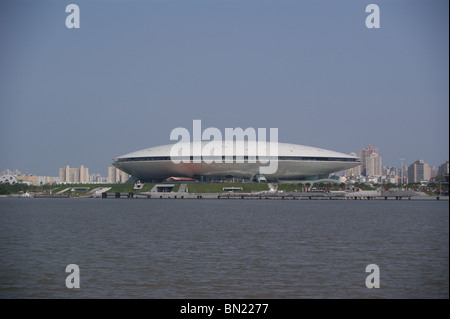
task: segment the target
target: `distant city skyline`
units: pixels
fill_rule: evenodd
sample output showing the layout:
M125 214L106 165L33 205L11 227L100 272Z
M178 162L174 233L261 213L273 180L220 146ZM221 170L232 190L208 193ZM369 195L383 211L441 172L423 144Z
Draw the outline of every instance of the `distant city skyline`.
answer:
M268 1L264 0L190 1L74 1L80 7L80 29L68 29L65 24L67 3L55 1L8 0L0 2L0 35L3 41L0 56L0 137L0 170L13 169L44 176L57 176L59 167L85 165L90 171L106 176L114 158L132 151L170 143L169 134L175 127L191 127L193 119L201 119L205 127L278 128L280 142L308 145L350 154L371 145L379 149L383 166L401 167L401 158L406 167L419 159L437 168L449 159L449 2L437 0L411 0L363 2L357 1ZM380 7L380 29L367 29L365 6L374 2Z
M342 173L346 176L376 176L380 177L395 176L399 178L405 178L405 180L416 180L416 168L418 164L422 165L421 172L422 179L428 179L437 176L441 176L449 173L449 159L439 165L430 165L421 159L409 163L403 163L404 165L399 167L397 166L381 165L381 159L376 152L380 151L369 144L366 148L360 150L360 154L366 152L371 155L366 157L361 155L362 160L362 164L350 169L333 173L331 175ZM107 168L107 175L103 175L96 172L90 174L89 169L83 165L77 168L72 168L67 165L63 168L58 168L58 175L54 175L56 181L63 183L125 183L130 175L112 166ZM0 170L0 176L7 175L24 176L29 175L34 177L39 175L29 172L23 172L17 169L7 169ZM366 162L373 166L373 156L379 167L375 169L362 170ZM405 174L413 174L406 176L402 175L403 169ZM358 156L353 152L348 155ZM47 178L53 175L40 177ZM415 173L411 173L411 167Z

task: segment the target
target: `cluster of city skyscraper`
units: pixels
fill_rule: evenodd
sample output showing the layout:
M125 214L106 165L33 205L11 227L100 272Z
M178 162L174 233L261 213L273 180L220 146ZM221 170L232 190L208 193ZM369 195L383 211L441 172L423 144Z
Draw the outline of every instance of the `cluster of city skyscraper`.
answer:
M383 175L382 163L382 159L379 154L379 149L372 146L373 145L368 145L365 149L360 149L359 154L362 164L358 166L345 171L344 176L354 178L362 176L369 177L377 177ZM349 155L358 156L356 153L352 153Z
M108 176L105 180L100 174L96 174L90 175L88 169L82 165L78 168L70 168L68 165L64 168L59 168L59 182L68 184L73 183L82 183L80 184L89 183L108 183L112 184L117 183L124 183L129 179L130 175L123 172L114 167L108 167Z
M380 183L419 183L424 181L428 181L432 178L439 175L444 175L449 173L449 161L447 161L437 168L426 163L422 160L416 160L408 166L403 167L403 163L404 159L398 159L402 161L402 168L384 167L382 164L382 159L379 153L379 148L376 148L369 144L366 148L360 149L359 153L362 163L360 166L345 171L344 176L350 179L358 179L362 182L369 181ZM351 155L357 156L356 153L351 153Z

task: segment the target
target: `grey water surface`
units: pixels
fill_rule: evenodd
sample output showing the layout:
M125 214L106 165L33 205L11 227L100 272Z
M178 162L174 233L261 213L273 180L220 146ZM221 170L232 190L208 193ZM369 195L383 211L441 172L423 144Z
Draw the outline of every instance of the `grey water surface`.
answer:
M2 198L0 202L0 298L449 298L449 201L372 200L368 201L325 200L253 200L125 199L26 199ZM80 270L80 288L66 288L66 278L71 274L65 270L68 264L77 264ZM380 288L366 288L366 279L371 273L365 271L368 264L376 264L379 268Z

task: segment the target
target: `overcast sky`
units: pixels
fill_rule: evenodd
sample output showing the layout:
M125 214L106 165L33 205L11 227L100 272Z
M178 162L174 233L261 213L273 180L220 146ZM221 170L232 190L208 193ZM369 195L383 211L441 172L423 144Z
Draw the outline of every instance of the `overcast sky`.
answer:
M57 176L59 168L68 164L72 167L87 166L90 172L105 175L114 157L149 147L172 143L169 138L172 129L182 126L192 131L192 120L201 119L203 127L232 128L278 128L279 141L319 147L345 153L356 152L370 144L380 149L383 165L400 167L399 158L405 158L405 166L420 158L437 167L449 158L449 1L399 1L360 1L215 0L105 1L31 1L0 1L0 170L8 168L38 175ZM365 7L374 2L380 7L380 29L367 29ZM80 29L66 28L66 5L76 3L80 9Z

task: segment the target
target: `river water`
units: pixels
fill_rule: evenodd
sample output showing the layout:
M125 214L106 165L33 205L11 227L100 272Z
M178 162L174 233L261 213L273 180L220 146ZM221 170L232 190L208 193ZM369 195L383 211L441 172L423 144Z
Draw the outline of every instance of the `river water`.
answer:
M322 200L261 200L117 199L22 199L2 198L0 202L0 298L284 298L449 298L449 201L376 200L368 201ZM69 263L79 266L79 288L66 288L66 267ZM369 289L366 285L366 279L371 273L365 271L368 264L378 265L380 287Z

